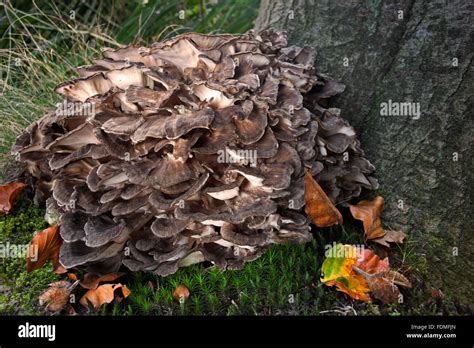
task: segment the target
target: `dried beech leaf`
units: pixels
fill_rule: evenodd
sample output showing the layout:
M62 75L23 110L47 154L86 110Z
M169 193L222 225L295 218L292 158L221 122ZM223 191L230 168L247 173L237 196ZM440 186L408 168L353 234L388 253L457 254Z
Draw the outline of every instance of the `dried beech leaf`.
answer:
M59 281L50 284L47 290L40 294L39 299L39 305L44 306L47 311L52 313L57 312L61 310L65 307L68 302L70 293L74 287L74 285L67 281Z
M405 233L401 231L391 230L385 230L385 235L381 237L373 239L371 241L382 245L387 247L391 247L389 243L396 243L398 244L403 243L404 238L405 239L406 235Z
M389 271L384 274L383 273L383 277L389 280L395 284L402 287L411 288L412 286L410 281L404 276L403 275L396 271Z
M48 261L51 260L55 270L60 270L62 267L59 262L59 251L62 243L62 239L59 233L59 227L56 225L37 233L30 242L28 255L27 258L27 271L30 272L40 268Z
M96 289L101 282L110 282L115 280L124 275L126 273L120 272L114 272L116 273L112 273L101 276L100 275L88 273L84 275L84 279L80 282L80 285L84 288L91 290Z
M384 303L395 303L399 301L401 295L397 285L403 286L409 288L411 287L411 284L407 278L395 271L385 270L387 271L380 271L376 273L370 274L355 265L353 268L355 272L365 278L370 289L372 297L379 300Z
M122 291L123 298L127 298L131 293L129 289L125 285L119 284L103 284L92 290L88 290L84 296L80 299L80 303L87 308L89 301L93 306L96 311L104 304L110 303L114 300L115 296L115 291L119 289Z
M183 285L179 285L175 290L173 293L173 298L179 301L186 300L187 300L190 295L190 293L188 289Z
M353 217L358 220L362 220L366 238L369 240L382 237L386 234L382 227L381 222L380 215L383 209L384 202L384 198L378 195L373 201L364 200L360 201L357 205L350 205L350 210Z
M432 288L430 291L430 294L432 298L439 300L444 298L445 296L441 290Z
M305 185L304 197L305 201L305 211L317 227L326 227L342 223L343 219L341 214L309 172L306 172L304 177Z
M27 185L23 183L17 182L13 182L4 185L0 185L0 213L4 214L8 214L11 210L13 206L15 200Z
M123 297L119 296L116 297L116 299L120 299L121 300L127 298L131 293L131 291L124 285L123 284L122 289L121 287ZM121 285L120 283L119 285Z
M387 278L379 277L374 276L367 279L369 287L371 291L373 297L377 299L386 304L391 303L396 303L400 297L400 292L397 286Z
M362 221L363 223L366 239L384 246L386 247L390 247L390 243L402 243L406 236L404 232L393 230L383 230L380 216L383 209L384 201L383 197L379 196L371 201L364 200L355 205L350 205L350 210L354 218Z

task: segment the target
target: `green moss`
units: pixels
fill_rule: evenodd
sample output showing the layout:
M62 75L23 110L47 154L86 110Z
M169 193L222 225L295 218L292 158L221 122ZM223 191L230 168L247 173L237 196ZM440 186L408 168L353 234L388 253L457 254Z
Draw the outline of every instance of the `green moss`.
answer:
M128 308L125 313L130 315L145 314L225 315L290 314L317 315L320 311L332 308L336 300L350 302L343 294L337 293L334 289L322 286L319 282L320 270L324 255L324 246L342 238L348 243L363 243L361 232L346 225L344 228L327 229L315 231L315 239L305 245L277 245L272 247L259 259L246 265L242 270L222 272L215 267L207 268L200 264L181 269L175 274L164 278L148 273L131 274L121 280L131 289L133 294L127 302ZM173 290L182 283L190 290L191 296L183 305L172 297ZM150 282L157 285L154 290L143 285ZM116 306L109 310L111 314L119 312ZM152 299L153 304L148 300Z
M390 257L391 267L395 269L402 268L414 285L412 289L402 291L404 296L403 303L386 306L375 303L368 304L352 300L333 288L322 285L319 280L326 245L338 242L349 244L364 244L363 235L357 224L347 218L346 225L330 228L313 230L314 240L304 245L274 245L259 259L246 265L242 270L221 272L215 267L207 268L201 264L180 269L176 274L164 278L148 273L131 273L119 280L133 291L131 296L121 303L107 306L99 313L117 315L277 315L283 314L317 315L321 312L335 314L341 313L367 315L410 315L463 313L454 299L448 297L442 302L431 298L426 260L417 250L415 241L409 239L400 247L393 247ZM38 294L52 282L65 277L53 274L50 264L31 273L26 272L24 258L3 258L0 265L0 314L43 314L37 303ZM26 198L21 197L10 215L0 217L0 243L27 244L37 230L44 229L47 225L43 218L44 211L35 207ZM184 304L178 303L172 296L174 289L182 283L190 290L191 296ZM77 296L82 295L83 290L78 289Z
M26 273L26 259L23 257L15 257L8 255L6 255L11 257L2 257L0 260L0 284L3 288L0 292L0 314L41 314L37 305L38 294L46 288L48 284L59 278L51 270L50 264L43 268L30 273ZM47 224L44 219L44 211L35 207L33 204L24 197L20 197L15 206L13 212L8 215L0 216L0 244L4 245L20 245L27 246L32 237L36 231L46 228Z

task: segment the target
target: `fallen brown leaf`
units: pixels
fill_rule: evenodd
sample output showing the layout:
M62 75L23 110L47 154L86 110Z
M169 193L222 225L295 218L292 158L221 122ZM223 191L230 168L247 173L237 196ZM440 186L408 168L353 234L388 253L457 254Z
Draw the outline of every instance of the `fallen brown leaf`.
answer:
M124 275L126 273L120 272L114 272L116 273L112 273L101 276L94 274L88 273L84 275L84 278L80 283L81 286L86 289L92 290L96 289L101 282L110 282L115 280Z
M28 255L27 258L27 271L30 272L40 268L48 261L51 260L56 273L60 272L61 274L64 268L59 262L59 251L62 243L62 239L59 233L59 226L54 225L36 234L30 242Z
M63 309L69 301L69 297L72 291L77 283L73 283L66 281L60 281L49 284L49 288L39 295L39 305L44 306L46 310L52 313L57 312Z
M391 230L385 230L385 234L381 237L373 239L371 241L382 245L387 247L391 247L389 243L396 243L398 244L403 243L404 238L406 237L405 233L401 231Z
M367 282L371 291L373 297L379 300L385 304L393 303L397 303L400 296L400 292L397 286L393 282L383 277L379 277L376 276L367 278Z
M431 297L437 300L440 300L444 298L445 296L441 290L432 288L430 292Z
M361 201L356 205L350 205L350 211L354 218L362 221L366 239L384 246L386 247L390 247L390 243L402 243L406 236L402 231L390 230L385 230L382 228L382 224L380 216L384 205L384 198L378 195L374 200L370 201L365 200Z
M189 290L183 285L179 285L175 290L173 293L173 298L179 301L186 300L189 298L190 294Z
M385 231L383 230L381 222L380 215L383 209L384 202L384 198L378 195L373 201L364 200L360 201L357 205L350 205L350 210L353 217L358 220L362 220L366 238L369 240L382 237L385 235Z
M386 304L391 303L395 303L399 301L401 293L397 285L409 288L411 288L411 284L408 279L401 274L395 271L387 270L372 274L368 273L357 267L353 267L355 272L365 277L373 298L377 299Z
M400 273L396 271L389 271L384 274L383 275L384 278L388 279L395 284L402 287L411 288L412 286L410 281L404 276Z
M341 214L309 172L306 172L304 177L305 185L304 197L305 201L305 212L311 219L316 226L321 227L326 227L342 223L343 219Z
M80 302L83 306L88 307L88 303L92 304L95 310L98 310L103 304L107 304L112 302L116 296L115 291L120 289L122 293L123 298L127 298L131 292L126 286L119 283L120 284L104 284L99 286L95 289L87 291L85 295L80 299Z
M17 197L24 189L27 185L23 183L17 182L13 182L4 185L0 185L0 213L4 214L8 214L10 212Z

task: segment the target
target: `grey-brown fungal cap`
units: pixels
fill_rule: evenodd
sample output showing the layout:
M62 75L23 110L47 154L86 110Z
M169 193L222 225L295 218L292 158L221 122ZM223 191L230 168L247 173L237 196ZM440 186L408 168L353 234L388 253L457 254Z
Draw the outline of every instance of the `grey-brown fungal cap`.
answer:
M129 47L106 51L94 65L77 68L81 77L59 85L55 90L75 106L72 112L48 114L28 127L18 138L12 149L27 166L25 174L34 186L37 202L46 202L60 212L60 232L64 241L60 253L60 262L67 268L81 266L98 273L115 271L123 264L132 271L147 270L164 276L176 272L178 267L208 260L223 269L235 269L259 257L269 245L289 241L300 243L310 240L309 221L303 211L304 171L309 170L335 204L343 204L360 193L361 188L374 189L377 181L368 175L375 169L363 156L353 128L339 116L339 110L325 108L325 100L343 91L344 86L326 76L316 73L312 66L314 55L309 47L288 46L283 32L265 31L260 33L249 32L239 36L188 33L148 47Z

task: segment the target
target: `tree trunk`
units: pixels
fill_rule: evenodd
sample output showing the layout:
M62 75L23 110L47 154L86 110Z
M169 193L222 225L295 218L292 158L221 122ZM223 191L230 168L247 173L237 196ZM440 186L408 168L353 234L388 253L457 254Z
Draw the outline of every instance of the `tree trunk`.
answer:
M400 228L407 232L418 251L426 255L431 284L467 304L473 296L473 224L470 220L473 210L471 199L473 182L472 155L473 135L473 44L474 2L461 0L448 1L370 0L366 1L328 0L313 1L293 0L262 0L259 16L256 22L256 29L274 28L287 30L291 44L304 44L314 47L317 52L315 65L320 70L342 81L346 86L345 92L334 101L334 106L342 108L342 116L349 120L358 132L367 157L374 163L386 204L384 215L384 223L393 228ZM382 116L389 101L393 107L398 102L420 103L420 116L412 112L410 116Z

